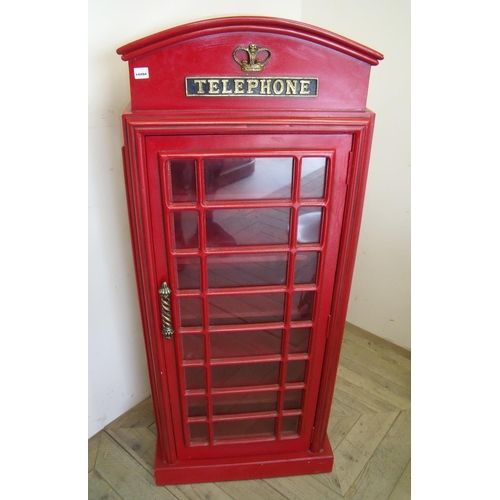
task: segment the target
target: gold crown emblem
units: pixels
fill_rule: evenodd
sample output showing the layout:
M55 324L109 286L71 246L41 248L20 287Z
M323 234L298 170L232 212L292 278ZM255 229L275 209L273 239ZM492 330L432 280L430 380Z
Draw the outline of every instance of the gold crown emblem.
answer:
M255 44L251 44L247 47L241 46L236 48L233 52L233 57L235 61L240 67L242 71L262 71L264 67L267 63L271 57L271 51L267 48L259 47ZM238 58L238 53L245 52L247 56L246 60ZM258 59L258 55L265 53L268 55L264 58Z

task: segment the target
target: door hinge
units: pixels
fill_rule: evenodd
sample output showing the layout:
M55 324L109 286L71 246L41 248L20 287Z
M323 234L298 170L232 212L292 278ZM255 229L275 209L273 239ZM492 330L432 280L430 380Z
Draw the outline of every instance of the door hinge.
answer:
M330 315L329 314L327 321L325 336L326 339L327 337L328 339L330 330L331 324L331 320L332 316Z
M348 152L347 166L346 181L346 185L350 185L349 184L351 180L352 168L352 164L353 152L351 151Z

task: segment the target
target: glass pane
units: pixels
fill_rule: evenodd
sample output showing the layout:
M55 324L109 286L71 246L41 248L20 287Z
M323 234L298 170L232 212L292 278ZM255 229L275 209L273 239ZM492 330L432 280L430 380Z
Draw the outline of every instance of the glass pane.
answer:
M291 186L293 166L293 159L289 157L282 158L220 158L208 159L204 161L205 171L205 200L239 200L262 199L291 199Z
M258 363L230 365L212 366L212 384L214 388L231 387L237 387L258 385L277 384L279 381L279 370L280 364L277 362L270 362L266 363Z
M325 179L326 169L326 163L327 159L324 157L311 157L302 159L301 181L300 192L300 198L323 198L324 196Z
M310 332L310 328L296 328L290 330L289 341L289 346L288 353L308 353L308 348Z
M320 239L320 235L322 214L322 208L303 208L305 207L299 209L298 223L297 238L297 242L302 244L309 243L319 243Z
M284 410L292 410L301 409L303 394L304 390L287 390L284 394L284 407L283 405Z
M315 252L300 252L296 254L294 284L316 284L316 274L318 258L319 253Z
M215 395L213 397L213 411L215 415L246 413L269 411L276 411L277 407L278 393L273 391L274 392L263 392L239 394Z
M315 292L297 292L293 294L292 301L292 312L291 317L292 321L305 321L312 320L312 315L314 298Z
M282 330L264 330L262 331L252 331L211 334L210 339L211 353L212 359L234 357L264 355L281 354Z
M230 421L214 422L214 437L216 440L225 439L234 439L252 437L271 437L275 435L276 418L262 418L260 419Z
M257 208L255 209L228 209L210 210L206 212L207 244L211 247L254 245L271 245L288 243L290 208Z
M188 410L188 416L190 417L203 416L207 416L207 402L205 396L195 396L187 398Z
M197 201L196 187L195 160L172 160L170 163L170 167L172 187L172 202L190 202Z
M286 383L291 383L304 382L305 380L306 360L301 360L299 361L289 361L287 365Z
M290 417L284 417L282 421L282 434L285 435L298 435L299 427L299 421L300 417L298 416L294 416Z
M178 289L200 289L200 259L197 257L181 257L176 259L175 258L178 278Z
M182 339L183 357L184 360L204 360L204 335L188 334L182 334L181 337Z
M191 444L204 444L208 443L208 428L207 424L203 423L193 423L189 425L189 429L190 439Z
M174 212L172 215L174 227L174 249L199 248L198 237L198 216L196 211L183 211L181 212Z
M231 255L223 256L215 256L207 258L208 279L208 286L212 288L223 287L252 286L281 285L286 283L287 261L287 253L272 254Z
M181 320L180 322L182 327L197 326L202 326L201 298L179 298Z
M219 325L251 323L283 322L284 318L284 299L285 297L283 293L275 294L237 295L213 296L209 298L209 321L210 325Z
M205 369L202 367L187 367L184 369L185 377L186 389L205 389Z

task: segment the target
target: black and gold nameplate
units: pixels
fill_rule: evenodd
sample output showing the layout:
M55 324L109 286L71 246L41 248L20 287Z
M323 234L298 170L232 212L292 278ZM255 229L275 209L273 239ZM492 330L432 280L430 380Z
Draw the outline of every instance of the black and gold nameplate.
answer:
M253 77L188 77L185 79L186 89L186 96L221 97L245 97L249 96L264 97L316 97L318 94L318 78L286 77L257 78Z

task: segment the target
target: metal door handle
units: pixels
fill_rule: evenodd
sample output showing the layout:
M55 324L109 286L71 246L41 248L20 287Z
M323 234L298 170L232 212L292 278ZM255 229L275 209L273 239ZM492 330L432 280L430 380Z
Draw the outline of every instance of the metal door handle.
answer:
M171 291L166 282L163 282L162 286L158 291L160 295L161 305L162 327L162 332L163 336L167 339L171 339L174 332L172 325L171 310L171 304L170 297Z

